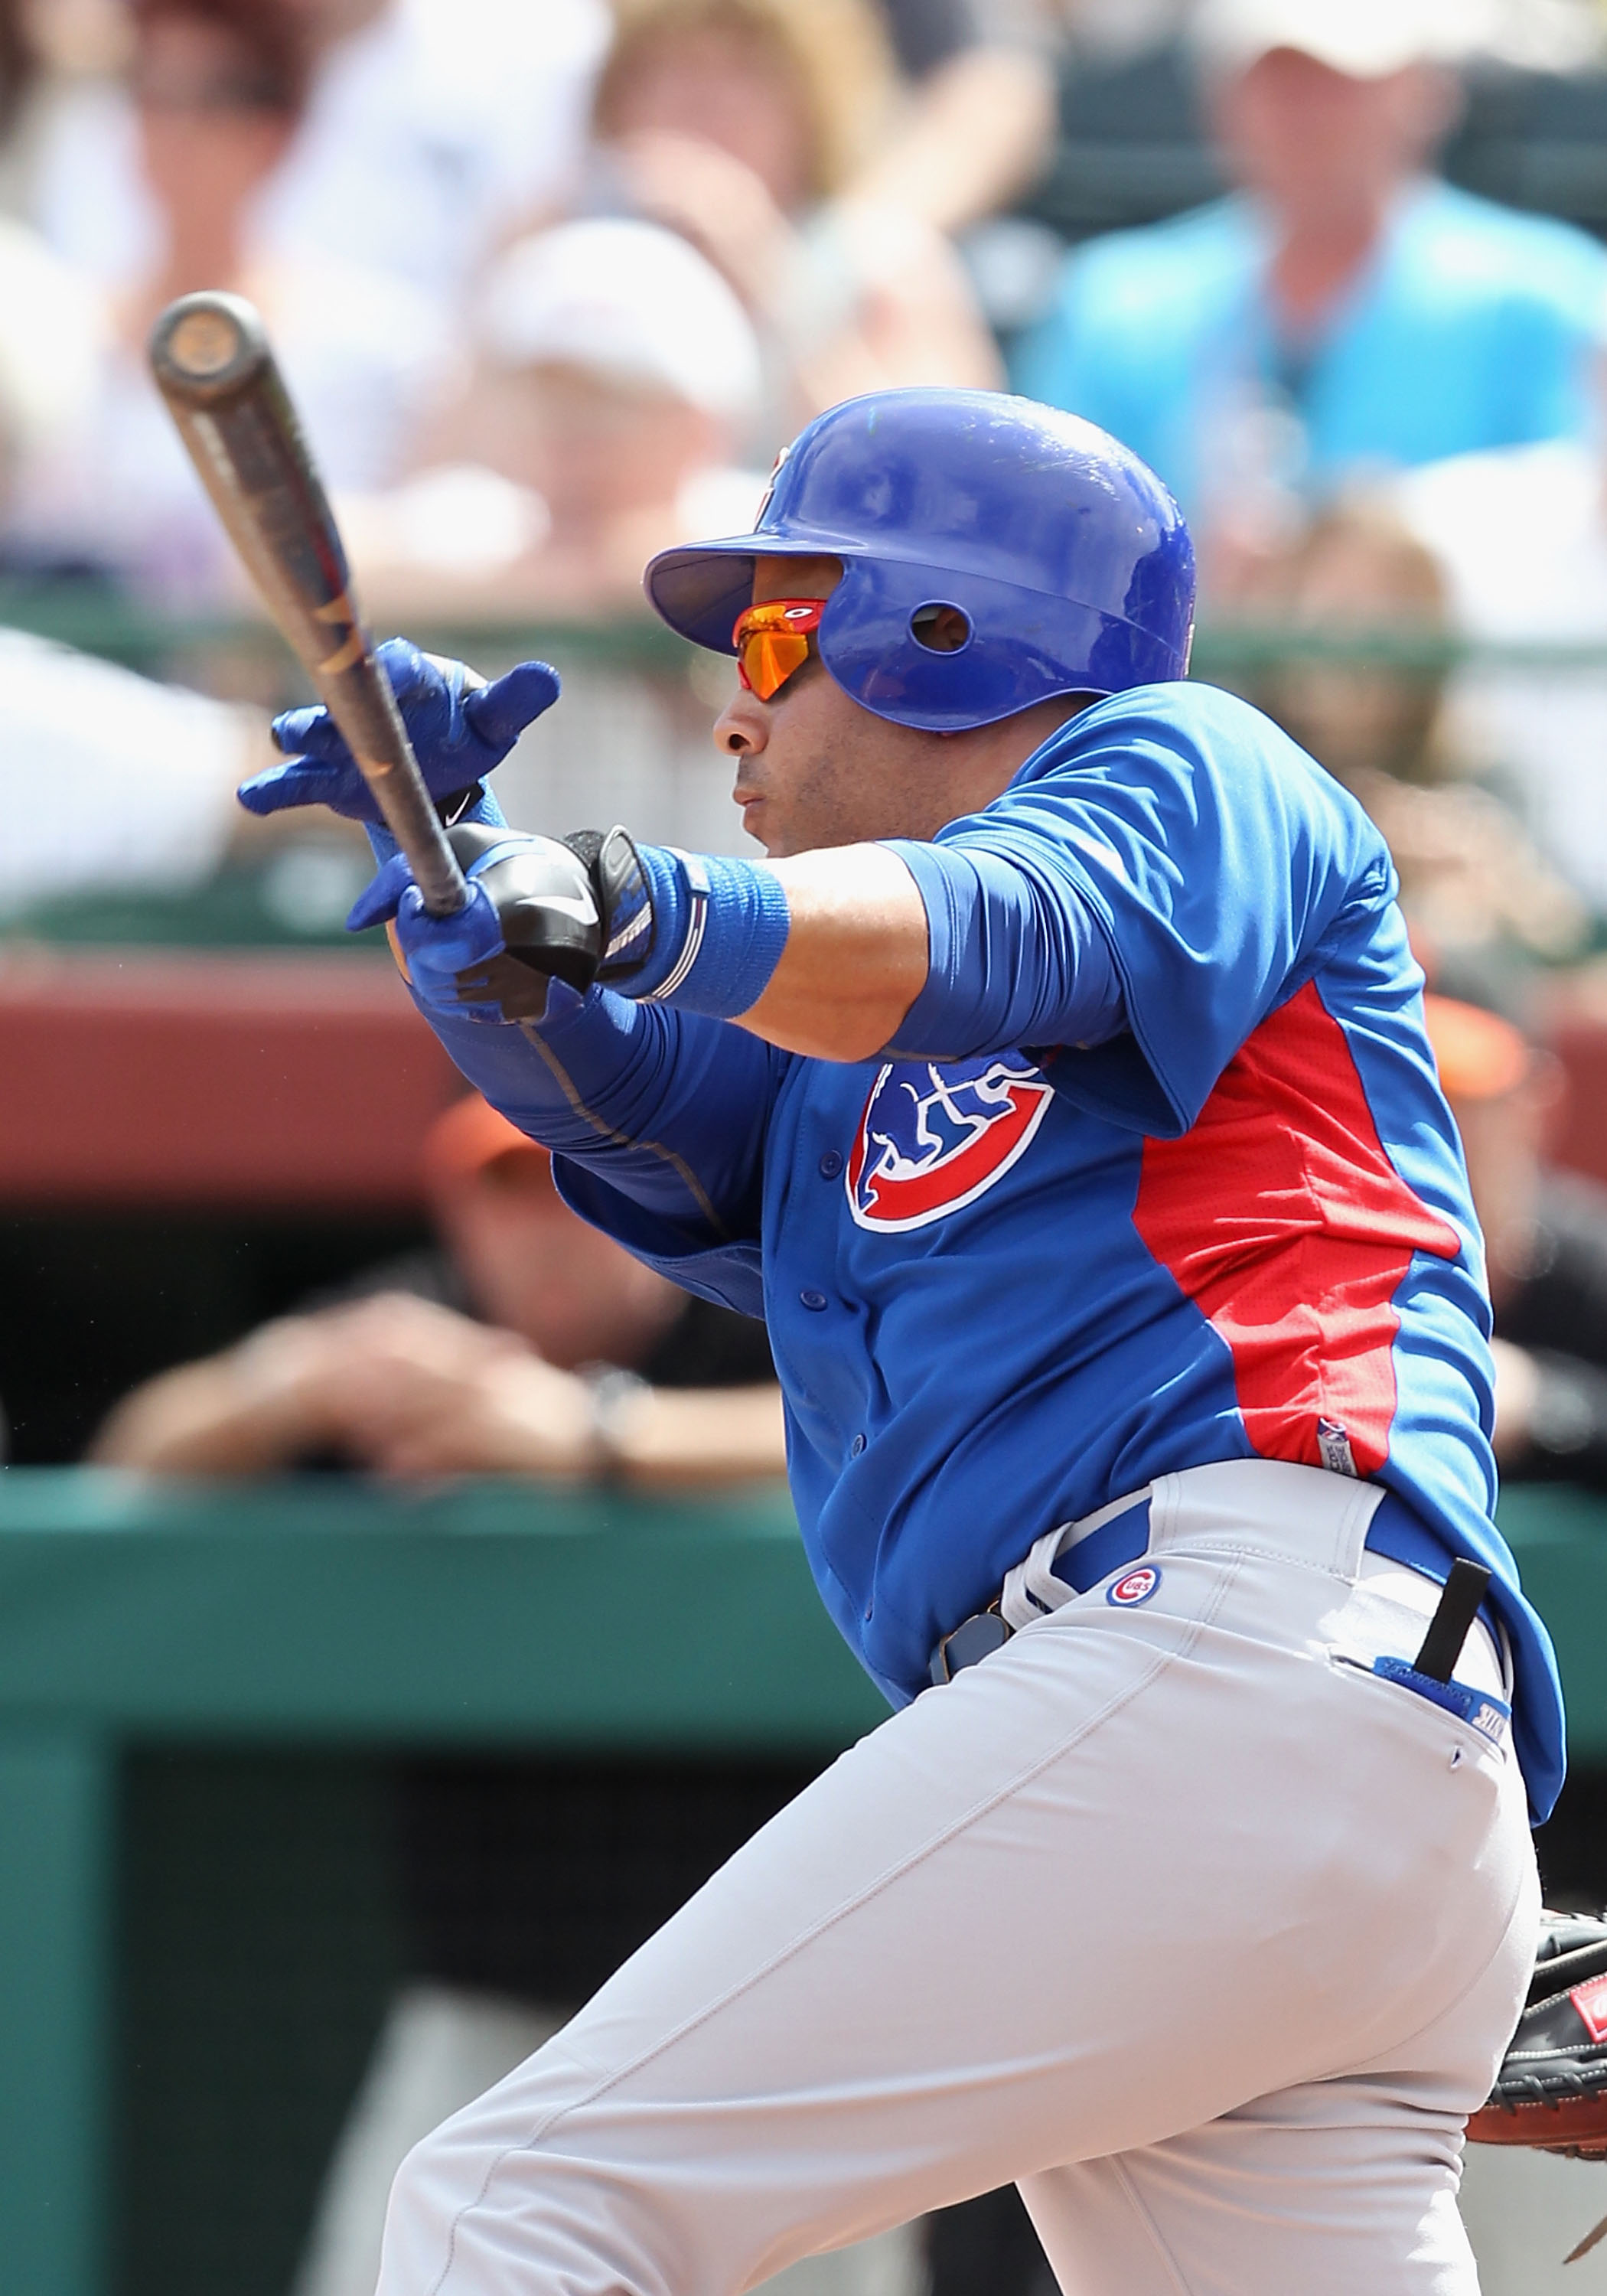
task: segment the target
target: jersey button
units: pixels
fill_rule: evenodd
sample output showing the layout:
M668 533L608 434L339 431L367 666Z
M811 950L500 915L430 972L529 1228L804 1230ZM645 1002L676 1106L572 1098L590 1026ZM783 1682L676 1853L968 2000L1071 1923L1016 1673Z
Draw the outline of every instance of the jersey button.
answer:
M799 1295L801 1305L807 1309L815 1312L824 1311L828 1304L826 1295L818 1290L804 1289Z
M829 1180L838 1176L843 1168L843 1159L840 1152L830 1149L820 1157L818 1168L822 1177Z
M855 1434L850 1445L850 1455L857 1457L863 1454L866 1447L866 1439L864 1432Z

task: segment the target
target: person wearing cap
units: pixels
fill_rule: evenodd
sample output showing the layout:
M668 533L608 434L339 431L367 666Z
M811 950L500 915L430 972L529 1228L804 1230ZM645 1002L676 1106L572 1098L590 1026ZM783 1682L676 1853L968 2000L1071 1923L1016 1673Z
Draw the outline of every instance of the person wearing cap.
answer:
M687 1295L571 1213L556 1195L548 1153L473 1095L440 1117L426 1141L423 1177L440 1246L375 1270L342 1298L272 1322L223 1354L159 1374L122 1399L98 1431L86 1456L93 1463L169 1474L261 1475L329 1460L399 1480L482 1474L564 1480L608 1480L650 1489L778 1476L784 1468L779 1403L761 1326Z
M759 403L762 370L756 332L735 294L709 260L676 234L635 218L589 217L526 236L503 254L482 283L472 310L473 366L460 395L440 409L414 448L414 473L396 488L345 503L342 521L366 602L395 619L422 610L510 611L618 608L633 593L643 552L716 523L744 519L763 482L739 460Z
M1054 307L1021 347L1013 369L1017 388L1109 428L1160 472L1218 550L1211 575L1225 590L1240 556L1348 477L1471 451L1581 433L1589 422L1589 360L1607 306L1607 258L1595 241L1563 223L1505 209L1446 184L1428 172L1431 155L1455 113L1454 60L1478 30L1475 10L1444 0L1204 0L1193 29L1204 93L1223 168L1236 188L1224 200L1170 221L1097 240L1069 258Z

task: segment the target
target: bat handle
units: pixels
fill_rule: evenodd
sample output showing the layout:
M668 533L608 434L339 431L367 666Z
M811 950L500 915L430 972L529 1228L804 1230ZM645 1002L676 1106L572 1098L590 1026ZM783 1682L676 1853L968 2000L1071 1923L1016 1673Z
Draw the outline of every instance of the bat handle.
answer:
M367 652L347 668L324 665L317 680L320 693L348 744L385 824L407 859L427 911L437 917L455 914L465 906L470 897L468 885L424 785L401 714L389 684Z

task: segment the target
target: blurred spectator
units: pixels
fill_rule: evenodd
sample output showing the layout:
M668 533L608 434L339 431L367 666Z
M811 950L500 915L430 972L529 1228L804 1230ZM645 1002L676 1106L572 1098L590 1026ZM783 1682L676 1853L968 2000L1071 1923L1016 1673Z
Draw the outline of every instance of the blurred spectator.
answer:
M642 563L654 550L697 533L742 529L762 493L763 474L736 465L760 399L759 354L752 328L734 294L707 260L680 237L644 222L597 217L537 234L512 247L493 267L472 309L475 365L461 396L443 408L418 448L422 468L401 488L346 506L346 531L366 602L384 619L450 611L574 614L638 604Z
M488 1474L617 1480L648 1488L783 1474L782 1413L762 1325L689 1297L570 1211L553 1187L549 1156L476 1097L460 1103L438 1122L427 1145L426 1177L439 1249L374 1273L356 1296L270 1324L222 1356L162 1374L123 1400L102 1426L87 1455L97 1463L169 1473L254 1476L331 1457L397 1479Z
M849 204L897 208L919 216L945 232L957 232L991 215L1030 186L1048 154L1056 116L1051 62L1055 30L1050 0L882 0L899 64L914 88L897 126L860 169L844 194Z
M0 525L23 472L76 432L94 403L106 336L104 316L93 291L50 251L29 227L0 217Z
M51 898L86 893L184 890L209 876L247 821L233 798L239 777L266 759L266 729L253 714L151 679L0 622L0 670L7 699L7 737L0 746L0 915ZM0 521L20 472L73 435L93 398L103 342L94 298L21 226L0 217ZM42 570L31 554L0 549L0 573L28 581Z
M1479 53L1528 71L1553 73L1575 72L1599 65L1607 51L1607 15L1597 0L1485 0L1475 11L1480 29Z
M0 747L0 813L7 826L0 845L0 917L31 905L102 890L116 896L188 890L210 876L237 839L256 840L234 799L238 780L268 761L266 730L252 712L170 686L25 632L0 627L0 675L6 693L7 736Z
M1061 0L1060 13L1079 52L1103 58L1125 58L1160 47L1180 35L1193 11L1194 0Z
M1478 644L1607 646L1607 461L1599 444L1559 440L1500 453L1457 457L1406 476L1394 490L1400 514L1442 568L1456 632ZM1546 855L1599 914L1607 914L1607 802L1603 802L1603 760L1607 756L1607 671L1601 668L1473 662L1456 675L1454 692L1459 711L1477 734L1490 765L1511 779Z
M1443 1087L1461 1130L1475 1207L1485 1235L1488 1282L1495 1315L1496 1378L1495 1447L1502 1475L1508 1480L1560 1480L1607 1490L1607 1192L1595 1183L1545 1166L1544 1139L1562 1088L1559 1067L1552 1057L1534 1053L1516 1029L1491 1013L1431 994L1424 1006Z
M26 198L32 141L31 129L37 90L45 75L35 37L36 4L31 9L24 0L0 0L0 211L20 217Z
M775 366L777 405L767 426L769 452L813 412L857 392L895 384L996 384L999 365L958 260L939 230L914 207L863 192L877 181L870 163L897 119L897 82L889 47L869 0L813 0L806 12L786 0L616 0L617 32L599 81L594 116L604 165L591 194L596 204L625 204L685 234L726 274L756 320Z
M154 316L171 298L202 286L238 288L263 308L288 380L330 482L370 487L391 476L400 439L435 385L442 347L426 300L400 282L326 253L281 260L251 253L249 221L253 201L290 149L304 109L312 59L306 25L294 0L135 0L129 72L141 176L164 222L158 257L109 300L110 330L95 398L86 422L22 473L11 529L20 546L86 561L179 603L209 602L218 585L237 580L223 535L143 368L143 345Z
M608 35L605 0L286 0L311 51L310 98L282 163L253 204L248 236L252 261L336 260L402 279L439 308L454 303L462 280L509 219L563 197L581 148L590 81ZM135 121L125 91L88 88L61 117L41 155L36 208L45 234L62 253L115 291L158 264L164 219L141 179Z
M581 156L590 87L609 33L604 0L298 0L326 29L312 103L294 152L265 197L258 224L266 247L289 258L323 250L396 273L449 307L456 304L465 275L514 219L567 195Z
M1582 433L1588 421L1588 355L1601 332L1607 254L1582 232L1460 193L1423 172L1455 107L1455 86L1446 62L1467 30L1456 0L1204 0L1193 29L1222 164L1241 189L1226 199L1175 220L1096 241L1070 259L1055 309L1022 344L1014 370L1021 389L1086 414L1119 435L1168 480L1202 529L1217 597L1233 594L1243 550L1261 547L1299 505L1362 472L1420 464L1447 454Z
M1578 953L1590 929L1587 908L1527 837L1521 821L1494 791L1469 779L1459 725L1445 706L1447 588L1437 562L1385 500L1359 495L1332 503L1295 544L1264 570L1256 596L1273 635L1310 633L1332 653L1296 654L1264 676L1255 698L1362 801L1387 839L1400 878L1400 898L1420 954L1431 951L1438 976L1505 1001L1520 994L1525 969ZM1336 656L1347 644L1375 649L1382 659L1350 662Z
M125 1400L103 1427L90 1455L102 1464L166 1472L259 1473L332 1456L397 1478L507 1473L662 1490L783 1474L782 1413L762 1324L690 1298L570 1212L556 1195L548 1154L472 1095L439 1119L426 1144L426 1177L440 1246L409 1264L375 1272L368 1295L272 1324L225 1356L161 1375ZM389 2185L410 2144L532 2051L561 2021L554 2010L468 1988L430 1966L427 1942L414 1983L396 2002L331 2166L297 2296L368 2296L373 2286ZM512 1917L493 1870L455 1876L459 1928L495 1937ZM439 1830L430 1794L403 1787L414 1847Z

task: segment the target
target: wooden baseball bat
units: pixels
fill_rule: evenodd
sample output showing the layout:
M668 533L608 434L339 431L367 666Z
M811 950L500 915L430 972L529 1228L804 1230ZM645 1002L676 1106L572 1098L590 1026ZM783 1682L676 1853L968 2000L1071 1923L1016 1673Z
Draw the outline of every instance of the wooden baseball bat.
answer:
M328 500L257 309L240 296L207 291L178 299L159 316L150 339L149 357L152 375L223 522L275 621L342 733L432 914L449 914L464 906L468 890L424 783L400 714L353 598L347 559Z

